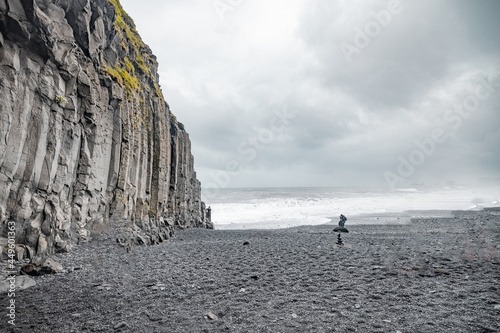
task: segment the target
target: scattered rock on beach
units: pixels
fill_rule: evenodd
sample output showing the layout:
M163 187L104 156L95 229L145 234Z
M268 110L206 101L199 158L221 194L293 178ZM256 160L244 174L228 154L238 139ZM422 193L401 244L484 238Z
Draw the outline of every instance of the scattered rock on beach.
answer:
M245 241L243 244L243 245L247 246L245 245L250 245L250 242L249 241Z
M437 274L449 275L451 274L448 270L441 268L438 268L434 269L434 272Z
M152 286L150 286L152 290L164 290L166 289L166 285L161 283L158 283Z
M61 264L50 258L45 258L47 259L43 259L40 261L35 262L35 266L39 266L40 268L40 273L43 274L52 274L59 273L63 271L63 267Z
M115 331L116 330L123 328L129 328L130 326L125 322L121 322L117 324L114 327Z
M63 271L63 267L61 264L50 258L42 258L44 259L33 260L26 265L22 267L22 271L28 275L37 276L47 274L54 274L59 273Z
M375 265L371 266L372 271L373 270L382 269L385 267L378 265Z
M101 290L110 290L112 289L112 285L107 283L101 283L103 284L99 284L95 285L96 289Z
M217 315L211 312L209 312L205 315L205 319L206 318L210 320L213 320L214 321L219 319Z
M81 266L74 266L67 268L66 272L69 273L79 270L83 269L82 268Z
M34 265L29 263L22 267L21 271L29 275L36 275L34 271Z
M23 290L36 285L36 281L33 279L27 276L23 275L18 275L20 276L15 276L15 288L10 288L12 287L11 282L14 282L10 279L5 280L1 282L0 283L0 294L3 293L9 292L10 289L21 290Z
M16 288L19 290L23 290L31 287L36 285L36 281L33 279L27 276L17 276L16 279Z

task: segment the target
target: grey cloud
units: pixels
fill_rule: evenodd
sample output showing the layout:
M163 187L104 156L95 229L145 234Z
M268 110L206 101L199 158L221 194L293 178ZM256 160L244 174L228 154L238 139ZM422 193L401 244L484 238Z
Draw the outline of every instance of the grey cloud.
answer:
M472 180L482 175L500 175L498 144L500 123L500 85L490 97L481 101L478 110L466 118L454 113L447 116L459 117L460 127L453 129L454 123L445 118L448 110L472 94L481 76L500 84L500 42L498 38L500 2L493 0L473 2L463 0L421 1L401 1L404 11L392 17L392 22L348 63L339 46L342 42L353 43L356 27L363 28L373 17L371 13L386 9L389 1L331 1L321 0L301 1L302 9L296 19L296 28L272 35L282 20L289 19L286 5L276 12L268 13L270 3L263 1L246 2L227 14L227 21L221 21L210 2L198 0L182 1L122 0L124 7L134 19L143 38L152 48L160 63L162 89L173 111L190 133L196 168L203 183L213 183L213 173L225 170L227 162L233 160L241 162L240 168L233 175L230 186L286 186L353 185L384 184L384 171L396 172L400 156L406 158L419 147L415 142L429 139L434 129L439 128L454 136L441 143L435 143L435 149L406 181L441 181L468 176ZM274 109L287 107L296 117L260 149L253 147L256 156L250 157L248 140L268 128ZM266 26L272 39L266 41L266 33L251 35L263 26L265 17L273 17L276 24ZM246 143L246 155L237 148Z
M318 7L318 11L305 18L302 28L302 34L307 43L308 39L317 40L318 35L326 34L319 45L313 41L311 45L323 63L323 84L341 89L354 96L361 102L370 107L410 106L413 98L417 97L427 90L431 82L445 75L450 65L448 58L464 52L454 45L457 39L463 38L450 22L443 18L444 12L435 5L427 2L414 2L402 1L402 13L392 16L390 24L380 30L378 36L371 38L370 44L351 57L352 62L348 63L341 51L340 45L345 42L355 46L356 27L364 31L369 22L376 22L370 13L387 10L387 1L379 1L377 6L369 8L361 8L358 18L350 21L342 34L336 34L334 30L340 26L338 8L334 5ZM310 21L318 17L322 25L312 31L308 30Z

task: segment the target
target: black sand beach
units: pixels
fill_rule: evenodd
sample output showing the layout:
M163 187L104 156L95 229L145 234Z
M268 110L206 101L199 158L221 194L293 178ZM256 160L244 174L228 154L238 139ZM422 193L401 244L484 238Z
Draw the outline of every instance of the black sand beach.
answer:
M2 301L0 332L392 332L500 332L500 255L500 211L491 210L480 212L455 212L452 218L414 220L408 225L346 225L350 232L342 235L344 246L336 246L337 234L331 233L332 225L274 230L210 230L194 229L178 231L171 240L160 245L135 247L130 253L116 245L113 238L104 236L100 241L78 246L71 253L53 255L67 271L55 275L36 277L36 286L16 293L16 326L7 324L5 295L1 295Z

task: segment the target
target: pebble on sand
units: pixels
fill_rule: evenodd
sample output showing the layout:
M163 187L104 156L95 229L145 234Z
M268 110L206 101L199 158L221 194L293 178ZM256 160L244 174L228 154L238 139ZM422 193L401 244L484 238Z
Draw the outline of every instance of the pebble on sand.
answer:
M206 318L210 320L214 320L214 321L219 319L217 315L211 312L208 312L205 316Z
M121 322L117 324L114 327L115 330L121 329L122 328L126 328L124 327L129 328L130 326L125 322Z

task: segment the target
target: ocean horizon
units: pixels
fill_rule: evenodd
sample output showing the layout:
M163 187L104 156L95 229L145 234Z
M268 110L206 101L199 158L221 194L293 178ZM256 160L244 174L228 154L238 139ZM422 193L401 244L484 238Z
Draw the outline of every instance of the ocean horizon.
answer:
M386 188L368 187L262 187L202 189L202 198L212 210L212 219L216 229L276 229L307 225L316 225L330 223L337 223L339 214L347 215L347 224L401 224L408 223L412 217L450 217L453 210L480 210L486 207L499 206L500 185L491 186L451 186L413 187L390 190Z

